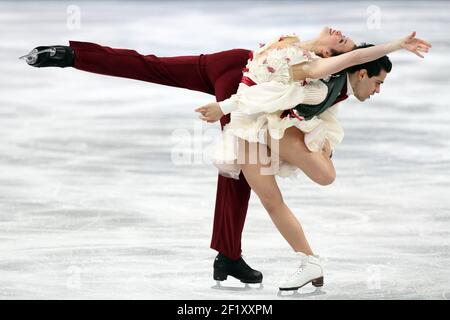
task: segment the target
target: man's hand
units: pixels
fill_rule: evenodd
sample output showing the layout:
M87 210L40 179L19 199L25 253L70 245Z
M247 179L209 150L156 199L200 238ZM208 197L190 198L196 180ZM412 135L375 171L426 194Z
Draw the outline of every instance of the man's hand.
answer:
M220 108L219 103L215 102L213 102L195 109L195 111L200 113L201 114L199 117L200 119L205 121L209 123L213 123L219 120L224 115L221 109Z

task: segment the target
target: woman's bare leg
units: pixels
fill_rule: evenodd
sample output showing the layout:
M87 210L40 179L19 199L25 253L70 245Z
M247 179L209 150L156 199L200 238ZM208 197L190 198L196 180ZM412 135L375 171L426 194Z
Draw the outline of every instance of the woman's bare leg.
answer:
M240 165L244 175L250 186L258 196L278 230L290 245L295 252L302 252L308 255L314 255L305 236L300 223L296 217L284 202L276 181L274 176L261 174L263 168L268 168L271 164L263 165L260 160L258 151L258 156L253 155L252 161L249 161L249 150L257 150L252 148L256 148L254 143L250 149L250 143L246 142L241 141L241 146L245 145L245 150L241 150L245 153L245 163ZM267 154L267 145L257 144L257 147L264 148L263 154Z
M313 181L321 185L330 185L335 179L336 173L332 162L328 155L323 152L311 152L306 146L304 142L304 133L295 127L286 128L283 138L278 140L268 138L268 146L279 154L281 159L299 168ZM274 144L278 141L278 145Z

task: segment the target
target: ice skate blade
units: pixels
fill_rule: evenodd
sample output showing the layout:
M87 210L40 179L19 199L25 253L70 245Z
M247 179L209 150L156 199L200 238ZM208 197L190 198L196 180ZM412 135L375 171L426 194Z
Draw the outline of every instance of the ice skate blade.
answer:
M324 282L323 281L323 277L319 277L319 278L314 279L308 282L307 282L301 286L296 287L284 288L279 288L280 291L295 291L305 286L310 283L315 287L318 288L322 287Z
M232 286L226 286L222 285L220 281L216 281L216 285L211 287L212 289L230 291L245 291L258 290L262 290L264 287L262 283L261 284L260 282L258 287L254 287L250 286L251 285L247 283L246 282L244 287Z
M298 290L290 290L292 291L280 290L278 291L277 296L281 298L304 298L314 296L325 295L326 293L324 290L323 292L321 287L316 287L314 291L310 292L298 292Z

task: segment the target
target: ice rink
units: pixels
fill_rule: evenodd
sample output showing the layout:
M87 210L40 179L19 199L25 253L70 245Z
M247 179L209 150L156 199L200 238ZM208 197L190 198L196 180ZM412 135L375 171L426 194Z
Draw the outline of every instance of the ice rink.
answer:
M294 2L100 2L82 1L60 2L2 2L0 10L0 299L450 299L450 110L449 106L450 62L448 58L450 21L448 2ZM423 60L406 51L390 54L393 68L379 94L363 104L352 97L341 105L340 116L346 137L333 156L338 178L330 187L320 187L303 176L298 179L278 179L286 202L300 220L315 252L327 258L324 288L316 292L310 285L290 297L279 297L277 284L295 265L291 249L275 228L256 196L252 196L243 237L243 253L247 263L264 273L264 288L247 290L237 281L225 281L223 290L213 289L212 266L216 252L209 248L212 228L217 178L216 168L203 159L207 147L220 133L219 124L202 124L193 109L215 99L207 94L135 81L86 73L70 68L31 68L17 58L39 45L68 44L68 40L88 41L119 48L132 48L142 53L169 56L209 53L234 48L256 49L257 45L281 34L294 32L304 39L311 38L325 25L338 28L357 42L381 43L408 35L412 31L434 44L430 54ZM186 164L173 163L173 157L182 154Z

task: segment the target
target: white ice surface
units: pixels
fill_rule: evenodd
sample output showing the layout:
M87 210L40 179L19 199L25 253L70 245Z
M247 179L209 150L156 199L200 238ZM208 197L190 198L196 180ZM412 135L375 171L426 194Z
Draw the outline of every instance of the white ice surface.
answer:
M69 39L94 42L164 56L209 53L232 48L251 48L282 33L295 32L303 38L311 38L324 24L339 28L356 40L379 43L417 31L418 35L434 43L432 53L423 60L404 52L391 54L394 67L378 95L362 105L352 98L341 106L341 118L347 136L333 158L339 178L330 187L319 187L303 177L297 180L279 179L285 200L301 221L315 252L328 258L324 288L318 294L308 287L292 298L309 299L445 299L450 298L450 132L448 34L450 5L446 2L267 2L69 2L0 2L0 299L277 299L277 283L294 266L291 249L276 230L253 193L243 236L244 257L250 265L264 273L264 290L213 290L212 265L215 252L209 248L217 179L215 168L206 162L178 166L171 162L172 151L192 151L192 159L202 157L203 147L220 133L218 125L201 125L192 109L214 99L206 94L118 78L110 78L69 69L35 69L16 59L37 45L66 44ZM69 30L66 25L68 4L81 8L81 30ZM380 9L380 29L367 29L368 7L374 4ZM181 147L179 140L171 138L177 128L189 133ZM193 136L200 125L204 136ZM239 282L229 281L224 285L239 286Z

